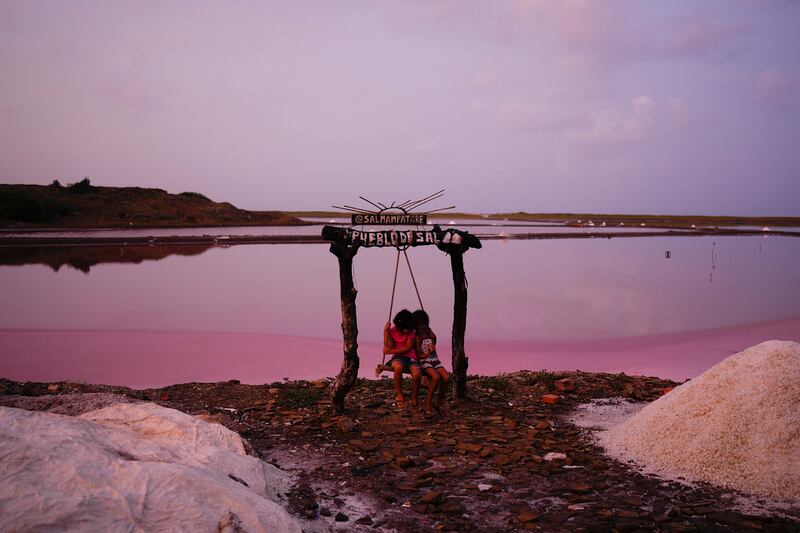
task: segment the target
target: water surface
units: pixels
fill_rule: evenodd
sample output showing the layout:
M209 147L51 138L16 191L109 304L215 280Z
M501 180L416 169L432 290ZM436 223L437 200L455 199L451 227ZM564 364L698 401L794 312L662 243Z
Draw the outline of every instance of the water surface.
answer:
M47 265L0 266L0 375L17 379L58 379L57 367L65 378L142 386L197 379L192 358L208 366L201 379L216 380L230 374L245 382L334 375L341 362L339 286L337 261L324 244L212 247L185 255L149 258L140 263L97 263L81 270L67 266L56 271ZM699 365L691 362L693 353L675 357L648 350L700 332L719 337L720 329L752 332L739 340L754 343L768 334L799 341L800 287L795 267L800 260L800 239L781 237L674 237L657 238L532 241L489 241L464 255L469 288L467 348L472 370L483 373L528 368L612 370L639 369L667 377L691 377L725 355L736 344L694 347ZM395 252L389 249L361 249L354 261L363 376L368 376L377 358L382 326L388 317ZM448 361L453 292L449 258L432 246L408 251L423 301L440 336L443 360ZM394 310L419 307L407 270L401 268ZM605 348L627 339L614 353ZM779 326L757 329L778 320ZM116 246L121 255L130 250Z

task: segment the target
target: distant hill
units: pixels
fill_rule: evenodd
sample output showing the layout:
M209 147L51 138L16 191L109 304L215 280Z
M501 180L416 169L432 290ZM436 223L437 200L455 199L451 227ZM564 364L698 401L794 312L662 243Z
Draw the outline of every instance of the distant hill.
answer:
M68 228L157 227L288 225L301 225L306 224L298 218L276 211L249 211L238 208L227 202L215 202L196 192L185 192L178 194L171 194L162 189L131 187L98 187L91 185L88 178L70 185L63 186L56 182L48 186L0 184L0 228L47 228L51 227Z

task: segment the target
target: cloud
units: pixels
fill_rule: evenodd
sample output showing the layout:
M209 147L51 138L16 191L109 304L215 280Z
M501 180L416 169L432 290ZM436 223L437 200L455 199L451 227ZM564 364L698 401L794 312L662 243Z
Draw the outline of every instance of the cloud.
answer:
M797 83L793 77L776 68L771 68L761 72L756 79L756 100L767 105L778 106L783 106L790 105L798 101Z
M0 116L4 116L8 119L12 118L23 117L25 113L29 112L30 108L24 105L16 103L8 103L4 104L0 104Z
M166 110L166 102L172 91L169 85L163 81L140 73L128 73L119 74L109 80L105 88L105 93L114 104L129 110L139 112L162 112Z
M427 137L420 137L413 143L412 147L412 151L421 154L430 154L436 152L439 145L437 140Z
M513 47L526 47L531 50L539 50L556 60L565 57L577 58L607 66L662 59L715 60L735 58L750 49L750 39L755 30L753 21L748 18L733 18L717 14L707 15L698 8L675 15L662 14L649 3L626 0L514 0L503 2L467 2L451 0L409 0L402 3L386 2L382 4L386 19L408 31L425 31L455 35L472 40L481 39Z
M546 132L557 132L588 125L588 115L585 111L589 99L585 94L567 93L551 90L538 90L526 95L511 95L475 98L467 105L471 112L512 132L527 134Z
M585 129L575 129L567 132L567 142L573 146L589 148L594 147L630 145L642 143L650 139L654 129L655 119L655 105L650 97L642 95L632 100L629 106L623 110L613 107L609 107L592 114L591 125Z
M754 31L753 23L745 20L729 21L717 19L710 19L703 14L682 15L668 25L665 37L658 47L656 54L667 57L683 56L704 57L710 57L716 59L732 59L747 51L750 46L749 38Z
M485 20L495 25L493 33L515 44L522 43L540 48L556 57L580 58L594 62L614 64L642 59L647 53L647 35L638 29L627 0L607 0L600 2L589 0L562 0L555 2L536 0L516 0L498 17L490 17Z
M494 111L501 122L512 130L534 132L561 130L579 125L584 120L580 112L566 102L553 97L542 96L534 98L510 97L503 98L494 105Z
M684 125L688 123L689 116L687 103L685 99L672 96L668 96L665 100L665 108L668 113L669 117L675 124Z
M499 77L498 69L494 64L484 63L479 67L470 80L470 85L477 89L493 89L498 85Z
M508 96L497 99L475 99L468 105L471 111L494 121L509 131L521 134L549 133L566 147L585 148L634 145L646 142L653 138L660 114L673 125L685 125L689 119L688 106L685 99L672 96L665 98L661 106L657 106L654 100L648 95L641 95L632 99L625 105L610 105L607 100L593 100L585 95L574 94L570 95L544 92L527 97Z

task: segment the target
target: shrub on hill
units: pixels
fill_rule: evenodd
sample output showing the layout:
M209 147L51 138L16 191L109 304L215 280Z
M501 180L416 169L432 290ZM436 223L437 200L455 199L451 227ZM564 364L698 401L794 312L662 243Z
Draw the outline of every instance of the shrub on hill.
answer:
M204 195L200 193L194 192L183 192L178 195L180 196L207 201L211 201L209 198Z
M90 192L93 188L88 177L87 177L80 181L70 184L67 188L70 193L77 194L82 194Z

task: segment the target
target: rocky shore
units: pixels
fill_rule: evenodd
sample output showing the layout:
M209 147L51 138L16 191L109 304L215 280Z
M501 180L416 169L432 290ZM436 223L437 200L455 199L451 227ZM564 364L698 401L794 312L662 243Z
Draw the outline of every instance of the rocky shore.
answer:
M146 390L74 383L28 383L0 380L0 405L40 410L55 410L66 394L106 392L152 402L223 424L246 438L258 456L293 475L294 487L284 495L290 511L307 522L308 530L485 531L539 530L544 531L797 531L799 518L793 510L781 515L738 510L736 494L706 485L685 485L639 474L634 468L606 457L588 432L570 423L567 418L577 405L591 399L619 397L652 402L678 384L667 380L621 374L520 372L492 377L469 377L470 400L448 403L446 415L426 417L420 412L394 407L390 380L360 380L347 398L348 416L336 417L328 410L328 380L288 382L248 386L235 381L219 383L190 383Z

